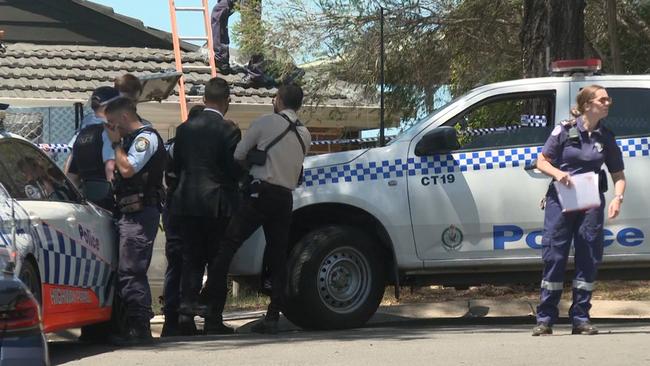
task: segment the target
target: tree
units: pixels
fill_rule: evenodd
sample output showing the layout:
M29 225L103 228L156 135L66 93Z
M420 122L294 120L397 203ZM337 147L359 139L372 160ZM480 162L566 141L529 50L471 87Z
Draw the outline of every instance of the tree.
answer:
M385 43L386 57L387 110L403 115L407 119L432 109L436 90L449 86L454 97L480 84L504 80L548 75L547 60L601 57L606 72L614 71L615 49L606 19L606 0L379 0L271 0L266 6L277 9L266 38L273 47L285 50L294 55L305 55L309 58L322 60L319 73L322 77L312 82L316 90L325 90L341 80L362 87L368 97L377 96L379 75L378 4L386 9ZM641 73L650 70L650 2L646 0L618 0L616 6L616 32L619 43L622 73Z

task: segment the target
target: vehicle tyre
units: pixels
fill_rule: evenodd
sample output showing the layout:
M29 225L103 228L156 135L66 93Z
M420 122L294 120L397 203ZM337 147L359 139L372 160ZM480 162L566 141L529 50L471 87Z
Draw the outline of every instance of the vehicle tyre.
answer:
M42 297L41 284L39 275L38 270L34 263L29 259L25 259L22 264L20 271L19 278L31 292L41 306L42 306Z
M383 251L367 234L353 227L347 226L329 226L314 230L303 237L292 251L289 260L287 299L284 309L284 313L290 321L301 327L309 329L339 329L363 326L376 311L383 296L386 278Z

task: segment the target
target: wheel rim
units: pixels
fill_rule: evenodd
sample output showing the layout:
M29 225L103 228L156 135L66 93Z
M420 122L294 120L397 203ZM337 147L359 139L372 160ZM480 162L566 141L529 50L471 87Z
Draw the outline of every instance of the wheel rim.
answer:
M334 250L327 255L320 264L317 280L317 284L321 301L331 310L338 313L349 313L354 311L365 302L370 290L370 285L372 282L370 266L366 257L356 249L351 247L342 247Z

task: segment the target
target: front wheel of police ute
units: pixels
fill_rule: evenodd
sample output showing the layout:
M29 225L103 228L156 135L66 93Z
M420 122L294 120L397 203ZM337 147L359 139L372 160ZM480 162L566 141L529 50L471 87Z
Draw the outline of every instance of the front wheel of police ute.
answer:
M37 268L31 260L27 259L22 262L20 270L19 278L25 285L29 290L40 305L42 306L42 299L41 284L40 279Z
M284 313L291 322L303 328L312 329L338 329L359 327L365 324L376 311L383 296L385 285L385 264L378 243L372 241L366 233L351 226L329 226L313 230L302 238L293 249L289 259L288 294Z

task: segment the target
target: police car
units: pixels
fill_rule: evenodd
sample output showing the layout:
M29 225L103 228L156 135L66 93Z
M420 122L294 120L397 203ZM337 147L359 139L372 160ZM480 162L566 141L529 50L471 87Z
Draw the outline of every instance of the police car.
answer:
M650 192L646 185L650 164L650 75L597 75L599 60L561 62L554 65L559 76L508 81L478 87L437 110L413 125L384 147L314 156L305 160L305 183L294 192L294 212L290 244L289 297L285 315L296 324L310 328L343 328L363 325L377 309L387 284L426 284L467 285L484 283L541 281L541 244L543 217L539 204L551 180L535 169L533 163L555 125L566 119L580 89L591 84L603 85L614 101L605 123L615 133L624 157L627 187L621 216L605 222L605 256L600 278L610 275L617 278L647 276L650 265L650 245L645 237L650 231ZM231 268L233 275L258 275L262 266L264 240L260 230L240 250ZM610 202L613 193L611 187L605 198Z
M111 214L87 201L67 179L57 165L32 143L20 137L0 131L0 255L14 259L16 264L15 271L41 305L44 332L51 332L67 328L108 322L111 318L114 284L116 280L117 250Z

